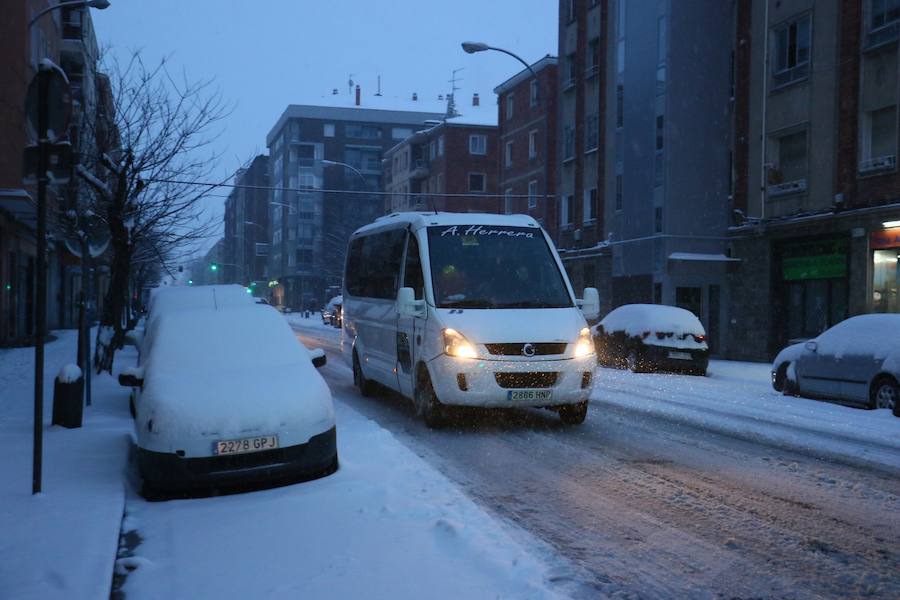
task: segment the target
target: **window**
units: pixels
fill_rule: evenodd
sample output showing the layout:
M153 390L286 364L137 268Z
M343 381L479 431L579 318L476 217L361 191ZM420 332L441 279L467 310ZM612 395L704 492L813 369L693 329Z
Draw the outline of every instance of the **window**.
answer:
M623 206L623 177L622 173L617 173L615 177L615 210L622 210Z
M887 26L900 21L900 0L871 0L870 9L871 9L870 20L872 30Z
M537 80L531 80L529 88L529 97L530 95L529 104L531 108L536 108L538 104L539 92L539 86Z
M505 153L504 164L506 168L512 167L513 161L513 142L510 141L505 143Z
M335 124L331 123L324 123L323 126L323 137L335 137Z
M656 282L658 283L654 283L654 304L662 304L662 283Z
M468 177L469 181L469 192L485 192L485 173L469 173Z
M575 152L575 126L566 126L564 130L564 136L563 159L568 160L574 158Z
M654 212L654 233L661 233L663 229L663 211L662 207L655 207Z
M419 246L415 236L411 234L408 239L404 271L403 286L413 288L415 299L420 300L424 298L424 279L419 250Z
M537 185L538 185L536 180L531 180L528 184L528 206L529 210L537 208L537 195L538 197Z
M508 120L512 119L514 114L514 105L515 103L514 98L514 94L511 93L506 96L505 106L506 110L505 119Z
M297 178L297 183L296 187L301 190L312 190L318 188L317 181L314 173L307 171L299 171Z
M588 115L585 120L585 152L589 152L597 149L599 136L599 120L598 115L594 114L595 115Z
M407 138L413 135L413 128L402 128L396 127L392 129L392 140L402 140Z
M698 287L676 287L676 305L691 312L699 318L702 318L702 288Z
M586 223L592 222L597 219L598 211L598 192L596 188L593 188L589 190L584 190L583 205L583 221Z
M479 135L470 135L469 140L469 153L475 155L485 155L487 142L485 135Z
M345 282L348 293L353 296L388 299L396 299L403 247L407 231L401 229L397 229L357 238L351 242L346 265Z
M441 194L444 190L443 179L443 175L444 174L440 173L437 176L436 183L436 187L435 191Z
M655 147L657 151L663 150L664 146L664 115L656 115L656 138Z
M381 172L381 160L380 149L376 147L365 147L347 146L345 149L345 157L344 162L359 170L374 171ZM350 173L344 175L349 176L354 174Z
M576 77L577 62L575 53L571 53L566 56L565 63L565 69L563 83L564 88L574 84Z
M354 124L347 124L345 127L345 135L350 138L365 139L381 139L382 135L382 131L380 127L370 125Z
M595 38L588 41L587 56L587 69L586 71L588 75L592 75L597 72L599 65L599 38Z
M568 22L574 21L576 17L575 2L577 0L566 0L566 17Z
M504 192L504 214L513 214L514 210L513 188L507 188Z
M433 139L429 144L429 160L433 160L432 161L436 158L437 152L436 142Z
M775 154L778 158L778 163L770 172L770 183L778 184L806 179L807 165L807 138L806 131L801 131L785 135L777 138L777 150Z
M616 127L621 129L624 125L624 87L622 84L618 84L616 88Z
M438 156L443 156L444 154L444 137L445 136L441 135L438 137L437 144L437 152Z
M531 130L529 133L529 159L535 159L537 156L537 142L538 130Z
M811 20L808 14L794 21L776 28L773 32L774 41L773 48L773 86L781 86L806 77L809 69L810 48L811 42Z
M897 156L897 107L895 105L880 109L866 112L863 119L861 152L863 160L867 160Z
M665 15L663 15L658 17L657 22L657 64L661 65L666 63L667 47L667 20Z
M562 203L560 205L560 224L563 226L571 225L572 223L574 208L574 195L569 194L564 196Z
M900 283L900 250L895 248L883 250L881 249L873 251L873 312L880 313L900 313L900 295L898 291Z

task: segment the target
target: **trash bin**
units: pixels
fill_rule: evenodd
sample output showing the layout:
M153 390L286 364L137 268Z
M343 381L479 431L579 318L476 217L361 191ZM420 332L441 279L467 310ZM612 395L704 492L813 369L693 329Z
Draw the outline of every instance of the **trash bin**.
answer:
M84 380L81 369L77 365L68 364L61 369L55 380L52 417L52 424L70 428L78 428L82 426L83 412L83 400Z

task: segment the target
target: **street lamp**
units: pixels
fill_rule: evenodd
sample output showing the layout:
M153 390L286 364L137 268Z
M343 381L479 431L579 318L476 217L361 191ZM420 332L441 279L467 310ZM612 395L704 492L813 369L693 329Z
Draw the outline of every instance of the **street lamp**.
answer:
M341 166L350 170L360 177L363 182L364 187L368 187L368 181L362 173L361 171L349 164L342 162L329 160L327 159L323 159L319 162L326 166Z
M466 53L471 54L492 50L506 54L514 58L524 65L536 82L537 88L537 93L536 104L540 105L544 97L549 97L549 93L545 90L541 90L540 80L531 65L515 53L502 48L489 46L488 44L481 42L466 41L461 43L461 47ZM545 131L544 166L543 204L545 215L548 208L547 197L548 199L549 173L549 158L550 134L549 127L550 123L549 104L545 102L544 108L545 116L545 122L544 127Z
M110 2L107 0L73 0L75 1L65 2L49 6L36 14L29 23L29 28L31 28L39 18L51 11L63 8L77 8L86 7L95 8L99 10L104 10L110 6Z

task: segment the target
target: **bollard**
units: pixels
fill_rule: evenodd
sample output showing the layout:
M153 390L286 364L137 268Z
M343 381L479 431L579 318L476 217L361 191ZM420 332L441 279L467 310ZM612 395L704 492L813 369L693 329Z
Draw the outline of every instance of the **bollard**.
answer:
M61 369L55 380L52 417L52 424L70 428L78 428L82 427L83 411L83 400L84 380L81 369L77 365L68 364Z

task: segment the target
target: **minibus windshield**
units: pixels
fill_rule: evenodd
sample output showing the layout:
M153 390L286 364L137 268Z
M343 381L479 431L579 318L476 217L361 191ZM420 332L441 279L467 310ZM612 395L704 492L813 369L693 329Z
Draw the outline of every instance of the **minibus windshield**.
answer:
M429 250L435 305L440 308L506 309L511 308L555 308L572 307L573 303L553 255L541 231L533 227L470 225L447 225L428 227Z

